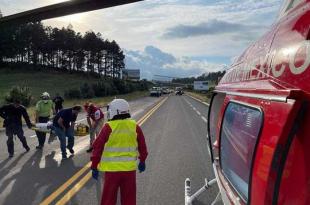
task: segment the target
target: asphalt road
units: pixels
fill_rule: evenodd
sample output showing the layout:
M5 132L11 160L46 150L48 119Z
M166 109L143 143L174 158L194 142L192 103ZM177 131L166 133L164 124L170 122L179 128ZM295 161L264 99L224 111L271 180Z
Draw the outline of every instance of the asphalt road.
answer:
M173 205L184 204L184 181L188 176L192 182L192 189L196 190L202 186L206 177L210 179L214 177L207 147L207 106L187 96L172 96L165 98L145 98L130 102L134 119L139 119L161 100L165 100L158 109L148 115L142 126L146 138L149 154L146 164L146 171L142 174L137 173L137 183L138 187L137 200L137 205ZM25 134L32 149L29 153L24 154L20 143L17 139L15 145L16 149L14 158L8 160L4 133L0 133L0 204L6 205L21 204L39 204L48 199L52 199L50 204L62 204L75 205L80 204L97 205L100 200L101 190L101 181L97 182L89 177L89 170L86 165L89 161L89 155L85 151L88 146L88 137L82 137L76 138L75 155L67 160L61 161L61 157L58 140L46 145L43 151L36 151L34 148L37 142L32 131L27 131ZM203 193L194 204L210 204L218 192L216 185L207 192ZM80 119L86 117L81 114Z

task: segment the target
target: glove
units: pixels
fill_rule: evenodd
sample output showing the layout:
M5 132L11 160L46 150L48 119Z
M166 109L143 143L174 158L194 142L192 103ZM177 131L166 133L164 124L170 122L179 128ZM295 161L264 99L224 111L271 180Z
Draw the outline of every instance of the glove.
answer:
M99 173L97 169L92 169L92 178L96 180L98 180L98 177Z
M140 173L145 171L146 165L145 167L145 162L140 162L138 166L139 171Z

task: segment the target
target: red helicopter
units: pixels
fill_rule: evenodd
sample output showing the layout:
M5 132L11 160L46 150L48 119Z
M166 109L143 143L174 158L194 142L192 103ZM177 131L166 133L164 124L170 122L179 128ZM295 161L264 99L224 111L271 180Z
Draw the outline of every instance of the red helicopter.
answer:
M190 179L185 180L185 204L191 204L194 199L211 185L217 182L220 192L213 203L221 198L224 204L289 204L301 205L310 204L310 89L310 0L285 0L276 23L271 28L263 37L253 44L233 63L216 88L210 104L208 126L208 137L210 153L216 178L206 182L205 186L192 196L190 192Z

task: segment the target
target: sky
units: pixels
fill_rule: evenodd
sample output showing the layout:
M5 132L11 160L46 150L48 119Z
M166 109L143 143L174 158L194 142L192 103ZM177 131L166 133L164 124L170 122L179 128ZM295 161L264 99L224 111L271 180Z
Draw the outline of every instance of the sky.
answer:
M228 68L232 61L239 55L252 43L263 35L275 21L281 5L282 0L147 0L141 2L100 10L43 21L44 24L56 27L67 27L70 23L75 30L83 33L90 30L102 33L104 38L116 41L124 51L126 57L125 61L127 69L141 69L141 78L156 79L156 75L176 77L190 77L200 75L204 73L220 71ZM4 16L23 11L63 1L64 0L0 0L0 10Z

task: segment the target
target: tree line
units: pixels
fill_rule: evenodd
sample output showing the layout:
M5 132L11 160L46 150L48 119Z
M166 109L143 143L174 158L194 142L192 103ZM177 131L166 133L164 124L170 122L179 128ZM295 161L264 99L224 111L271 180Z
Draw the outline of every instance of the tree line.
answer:
M16 26L2 27L0 29L0 63L5 63L12 64L21 63L31 65L38 67L52 68L66 70L72 72L87 72L99 74L105 77L119 78L121 77L121 73L125 66L124 61L125 57L119 45L114 41L105 40L100 32L96 33L92 31L88 31L83 35L79 32L74 31L72 25L70 25L66 28L53 28L50 26L45 26L40 22L35 22Z

